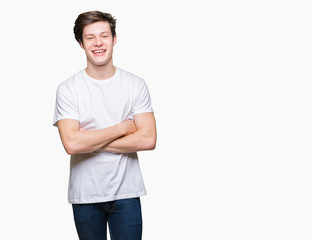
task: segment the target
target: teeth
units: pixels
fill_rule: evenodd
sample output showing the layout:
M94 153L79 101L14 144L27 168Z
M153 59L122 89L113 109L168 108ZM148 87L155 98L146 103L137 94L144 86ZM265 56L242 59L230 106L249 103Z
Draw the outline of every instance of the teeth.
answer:
M104 50L97 50L92 52L96 53L102 53L106 51Z

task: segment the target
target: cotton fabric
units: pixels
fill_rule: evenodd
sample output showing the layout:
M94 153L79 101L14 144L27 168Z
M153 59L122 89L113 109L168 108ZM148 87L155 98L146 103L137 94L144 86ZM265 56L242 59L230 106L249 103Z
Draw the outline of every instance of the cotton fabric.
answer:
M147 85L143 79L133 74L116 67L116 72L111 78L104 80L98 80L91 77L87 74L85 70L80 71L59 85L57 89L55 109L53 125L57 126L58 121L62 119L73 119L79 121L80 127L89 130L95 130L105 128L119 123L127 119L133 119L134 115L142 113L153 112L150 96ZM70 156L70 175L68 189L68 201L75 204L105 202L120 199L133 198L143 196L146 192L139 164L137 153L122 154L99 151L82 154L75 154Z

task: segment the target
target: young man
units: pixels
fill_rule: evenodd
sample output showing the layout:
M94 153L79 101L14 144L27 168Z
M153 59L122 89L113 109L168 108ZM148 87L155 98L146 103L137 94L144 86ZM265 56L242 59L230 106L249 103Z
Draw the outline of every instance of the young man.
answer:
M80 239L89 240L106 239L106 227L108 222L111 239L116 240L136 240L141 239L142 231L142 222L140 197L146 194L136 151L154 150L156 142L156 127L148 89L143 79L136 76L113 65L113 49L117 39L115 28L116 20L109 14L97 11L81 13L75 21L74 32L75 38L85 52L87 59L87 67L60 84L57 90L55 113L53 124L58 127L62 143L67 153L71 155L68 200L72 203L76 228Z

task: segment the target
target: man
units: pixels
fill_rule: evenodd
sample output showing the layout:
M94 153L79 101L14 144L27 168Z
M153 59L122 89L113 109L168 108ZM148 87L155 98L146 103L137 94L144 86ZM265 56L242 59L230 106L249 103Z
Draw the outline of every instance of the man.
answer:
M111 239L116 240L136 240L141 239L142 231L142 221L140 197L146 194L136 151L153 150L156 144L156 127L148 89L143 79L113 65L113 48L117 40L115 29L116 21L110 14L97 11L81 13L75 21L74 32L75 38L85 52L87 59L87 67L60 84L57 90L55 113L53 124L58 127L61 140L66 152L71 155L68 200L72 204L76 228L80 239L91 240L106 239L106 227L108 222Z

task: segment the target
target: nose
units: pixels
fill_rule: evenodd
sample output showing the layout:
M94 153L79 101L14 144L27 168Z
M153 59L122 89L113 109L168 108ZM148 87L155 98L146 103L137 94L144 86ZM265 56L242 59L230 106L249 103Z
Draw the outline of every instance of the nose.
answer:
M101 46L103 44L101 38L100 37L96 37L94 42L95 46Z

